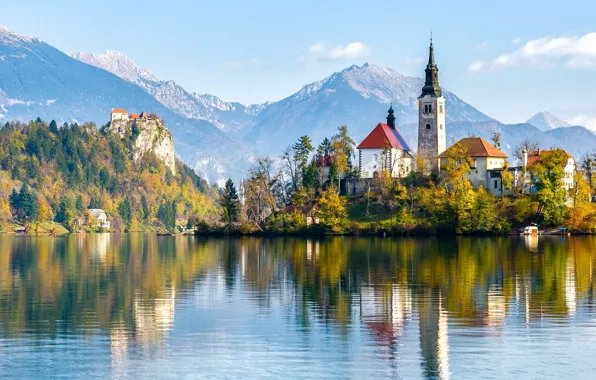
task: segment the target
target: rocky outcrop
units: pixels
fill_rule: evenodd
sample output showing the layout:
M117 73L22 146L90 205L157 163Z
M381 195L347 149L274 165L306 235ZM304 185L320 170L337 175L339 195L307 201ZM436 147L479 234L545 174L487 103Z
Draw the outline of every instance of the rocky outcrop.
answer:
M173 139L170 131L165 127L160 119L156 119L138 118L140 119L116 120L111 121L110 130L114 133L119 133L123 138L126 134L134 136L133 149L132 153L135 161L139 160L148 152L152 152L160 159L164 162L165 166L169 168L176 175L175 164L175 153Z

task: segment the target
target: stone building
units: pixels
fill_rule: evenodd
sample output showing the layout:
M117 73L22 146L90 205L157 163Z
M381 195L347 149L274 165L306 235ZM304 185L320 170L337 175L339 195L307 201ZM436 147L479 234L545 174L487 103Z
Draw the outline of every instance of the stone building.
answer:
M387 118L387 124L379 123L358 146L358 164L362 178L368 179L376 177L380 170L388 170L393 178L406 177L411 170L413 158L409 147L399 131L396 127L395 122L394 109L390 107Z
M439 155L440 167L444 168L450 151L457 146L461 146L465 151L464 155L472 159L472 163L471 172L465 176L475 188L482 186L496 196L502 196L502 190L501 173L504 167L507 156L506 154L485 140L479 137L469 137L462 139L445 151Z
M567 159L562 163L564 172L563 182L562 186L567 190L573 189L575 185L574 182L574 175L576 171L576 163L574 157L566 151L562 149L557 149L545 150L537 149L539 150L527 153L527 158L524 154L523 163L529 173L531 172L531 168L538 163L544 158L556 152L561 152ZM531 187L530 192L535 191Z
M445 98L442 95L442 91L439 85L438 72L438 68L435 62L434 54L434 50L431 37L429 52L429 58L427 66L425 70L425 83L422 89L422 93L418 98L419 107L418 138L418 154L423 156L427 171L436 171L439 167L438 156L446 150Z

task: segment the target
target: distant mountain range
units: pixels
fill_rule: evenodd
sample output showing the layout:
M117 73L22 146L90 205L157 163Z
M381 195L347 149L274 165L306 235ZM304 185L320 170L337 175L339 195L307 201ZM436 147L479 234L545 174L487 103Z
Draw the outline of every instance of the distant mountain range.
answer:
M412 147L416 147L417 98L423 83L423 79L404 76L393 70L370 63L359 66L354 65L319 81L304 86L297 92L279 101L249 105L224 101L216 96L188 91L174 82L159 79L149 71L140 68L123 53L111 52L100 54L78 52L68 56L37 38L20 36L0 27L0 120L28 120L38 117L60 121L95 121L99 124L107 123L111 107L125 108L131 112L147 111L157 113L173 133L177 155L208 180L221 182L228 176L239 180L257 155L279 153L302 135L309 134L316 144L324 137L335 133L339 125L347 125L356 141L361 140L379 121L383 121L391 102L396 112L399 127ZM540 112L525 123L512 125L503 124L478 110L444 88L446 100L448 144L472 134L489 139L495 131L502 133L502 149L511 154L516 144L527 137L537 140L546 148L560 146L577 156L593 149L596 144L596 135L581 126L571 127L551 114Z

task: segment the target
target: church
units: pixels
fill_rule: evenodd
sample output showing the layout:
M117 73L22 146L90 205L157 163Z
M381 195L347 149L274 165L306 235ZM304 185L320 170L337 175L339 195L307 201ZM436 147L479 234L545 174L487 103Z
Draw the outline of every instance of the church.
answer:
M431 39L429 50L429 57L425 72L425 82L418 100L418 154L425 164L425 172L439 171L439 155L446 150L445 107L445 99L442 94L438 78L438 68L435 62L433 44ZM399 131L396 126L393 106L388 110L387 123L379 123L357 147L358 151L358 164L360 169L361 177L365 179L375 178L381 170L388 170L393 178L399 178L407 176L412 169L413 161L412 151Z

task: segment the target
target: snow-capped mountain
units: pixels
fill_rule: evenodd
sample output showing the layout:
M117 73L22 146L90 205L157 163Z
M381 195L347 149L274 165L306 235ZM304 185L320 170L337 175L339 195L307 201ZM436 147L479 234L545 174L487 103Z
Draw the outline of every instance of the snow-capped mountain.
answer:
M360 66L352 66L340 72L335 73L324 79L305 86L296 93L265 108L257 117L257 123L253 129L246 137L249 143L254 145L264 152L270 152L293 143L300 135L309 134L315 142L335 133L339 125L347 125L356 140L363 138L377 122L384 121L391 102L396 112L398 126L417 121L418 109L417 100L424 82L421 78L407 77L391 69L369 63ZM493 119L466 103L450 92L445 90L444 95L447 100L447 117L448 123L452 121L492 121ZM269 141L277 141L276 145L272 146Z
M236 102L227 102L213 95L190 92L171 80L160 80L149 71L141 68L127 56L123 52L109 51L102 54L83 52L76 52L70 55L76 59L99 68L103 69L140 86L162 104L183 117L208 121L225 131L241 131L249 129L254 125L254 117L270 103L247 105Z
M39 116L44 120L69 121L94 121L100 126L109 120L111 109L115 107L124 108L131 112L156 112L164 121L173 134L177 155L209 181L220 181L230 175L236 178L253 157L243 144L227 135L207 121L184 118L163 105L139 86L103 70L72 58L37 38L18 35L5 28L0 28L0 120L32 120ZM135 71L129 66L123 66L131 76ZM229 155L230 150L239 154Z
M544 111L540 111L528 120L527 123L530 124L543 131L547 131L558 128L571 126L570 124L562 120L556 116L548 112Z

